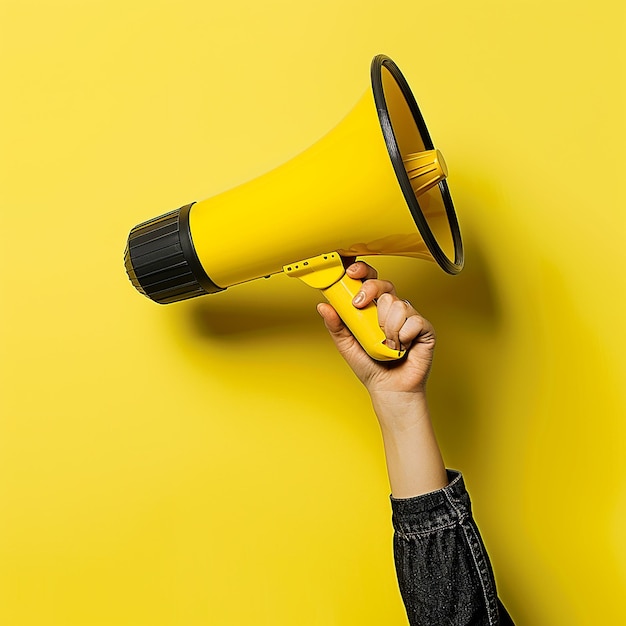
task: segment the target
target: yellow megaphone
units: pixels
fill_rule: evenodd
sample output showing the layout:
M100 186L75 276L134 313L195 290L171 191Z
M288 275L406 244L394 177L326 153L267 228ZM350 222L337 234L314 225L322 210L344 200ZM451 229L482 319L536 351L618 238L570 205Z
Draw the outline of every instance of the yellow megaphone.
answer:
M283 272L321 290L371 357L378 360L400 359L404 352L386 347L374 305L358 310L350 303L362 283L346 276L342 258L369 255L399 255L435 261L448 273L457 274L463 267L463 246L453 204L446 181L447 169L441 154L435 149L419 109L406 80L392 59L378 54L371 63L372 88L339 125L305 152L265 175L209 199L193 203L135 226L130 232L124 261L130 280L139 291L158 303L169 303L223 290L230 286Z

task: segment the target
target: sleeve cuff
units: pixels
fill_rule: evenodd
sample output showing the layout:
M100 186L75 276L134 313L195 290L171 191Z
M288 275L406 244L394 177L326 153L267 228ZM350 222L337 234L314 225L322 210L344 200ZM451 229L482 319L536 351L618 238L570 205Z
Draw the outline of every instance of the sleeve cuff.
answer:
M455 470L447 470L449 485L439 490L411 498L399 499L390 497L392 509L392 521L395 532L406 536L427 534L440 529L454 526L464 521L471 513L471 501L467 492L462 474Z

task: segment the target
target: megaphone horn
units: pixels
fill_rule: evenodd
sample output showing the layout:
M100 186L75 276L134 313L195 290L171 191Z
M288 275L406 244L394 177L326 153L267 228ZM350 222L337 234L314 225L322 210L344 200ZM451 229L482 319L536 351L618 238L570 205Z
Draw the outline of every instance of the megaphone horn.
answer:
M399 359L404 353L386 347L374 305L358 310L350 303L362 284L345 275L343 259L356 256L379 255L407 256L437 262L446 273L455 274L463 268L463 249L459 227L446 180L448 170L442 155L434 146L412 92L396 64L388 57L378 54L371 63L372 86L343 121L318 142L293 159L262 176L209 199L190 204L136 226L130 232L124 261L130 280L139 291L158 303L168 303L220 291L237 284L283 272L321 290L369 355L378 360Z

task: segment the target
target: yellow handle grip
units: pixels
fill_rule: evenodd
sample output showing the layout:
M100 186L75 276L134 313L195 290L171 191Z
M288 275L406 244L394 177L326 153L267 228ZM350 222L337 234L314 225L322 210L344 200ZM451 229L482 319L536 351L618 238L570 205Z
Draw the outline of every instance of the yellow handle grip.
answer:
M353 279L344 273L341 279L325 289L321 290L328 301L336 310L346 325L369 356L376 360L383 361L397 360L404 356L405 350L393 350L385 344L385 335L379 325L376 306L373 302L358 310L351 302L360 290L362 284L360 280Z
M341 257L337 252L333 251L328 253L300 261L283 267L283 270L288 276L298 278L310 286L321 290L328 301L336 310L346 325L369 356L376 360L383 361L397 360L404 356L405 350L393 350L384 344L386 337L379 325L376 306L373 302L363 308L357 309L352 303L353 299L360 290L362 281L350 278L346 273Z

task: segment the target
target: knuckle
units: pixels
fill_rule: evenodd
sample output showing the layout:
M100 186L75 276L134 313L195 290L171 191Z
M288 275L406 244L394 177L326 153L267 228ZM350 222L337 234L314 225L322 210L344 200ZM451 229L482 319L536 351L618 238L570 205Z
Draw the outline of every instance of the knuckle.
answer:
M382 293L378 293L377 303L380 307L382 305L385 311L389 311L393 304L393 298L387 291Z
M382 280L380 281L381 285L381 288L386 292L390 294L394 294L394 288L393 283L387 280Z

